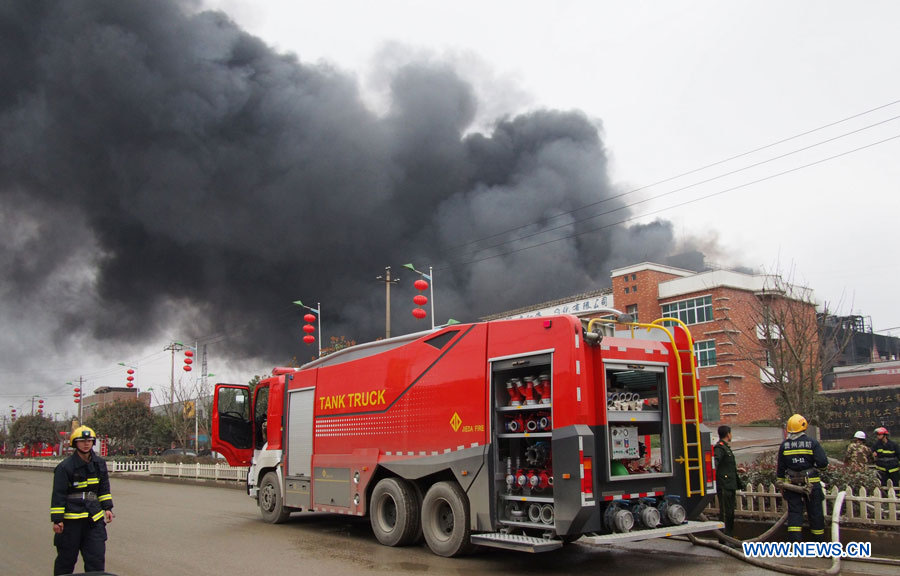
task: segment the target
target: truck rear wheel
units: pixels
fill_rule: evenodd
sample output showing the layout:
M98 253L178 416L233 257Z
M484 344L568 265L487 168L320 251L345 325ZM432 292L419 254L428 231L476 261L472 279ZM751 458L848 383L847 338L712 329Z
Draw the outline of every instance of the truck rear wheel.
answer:
M420 527L420 514L418 500L413 488L404 480L397 478L385 478L378 482L373 491L370 504L370 522L374 533L379 542L388 546L404 546L412 543L417 537Z
M283 499L279 488L278 479L275 472L268 472L264 476L259 489L258 498L258 503L262 517L266 521L270 523L276 524L285 522L290 517L290 511L283 506Z
M471 535L468 498L456 482L438 482L429 489L424 498L422 508L422 526L424 537L429 547L435 554L446 557L451 557L470 553L475 548L470 541Z

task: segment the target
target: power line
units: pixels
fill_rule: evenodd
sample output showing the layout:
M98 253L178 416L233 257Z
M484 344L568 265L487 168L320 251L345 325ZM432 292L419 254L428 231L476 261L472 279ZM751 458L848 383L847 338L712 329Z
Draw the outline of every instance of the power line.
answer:
M900 103L900 100L896 100L818 127L747 151L667 178L637 188L564 212L549 217L544 220L552 220L613 200L693 174L755 153L837 125L848 121L894 105ZM455 246L448 249L450 252L500 236L504 236L512 232L538 224L540 222L531 222ZM878 124L897 119L895 117Z
M748 182L663 208L632 216L613 223L608 224L595 228L524 247L464 262L451 263L436 270L445 270L457 266L462 266L516 253L591 233L638 219L651 215L688 205L775 178L813 166L900 138L900 134L803 165L789 169Z
M739 168L659 194L599 213L553 227L522 235L475 250L471 253L470 257L474 257L477 253L487 250L578 224L641 204L705 184L772 162L785 158L881 125L899 119L900 115L898 115L813 144L808 145L786 153ZM630 194L635 191L650 187L646 186L638 189L601 200L585 207L591 207Z

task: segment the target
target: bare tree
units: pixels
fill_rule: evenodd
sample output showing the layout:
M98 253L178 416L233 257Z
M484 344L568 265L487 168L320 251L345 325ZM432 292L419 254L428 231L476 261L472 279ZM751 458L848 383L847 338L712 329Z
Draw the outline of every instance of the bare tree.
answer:
M816 424L828 415L828 400L819 395L825 375L830 373L837 359L849 343L853 332L845 330L824 330L825 324L832 315L826 302L818 311L811 290L784 280L780 275L773 274L766 277L763 289L755 292L750 302L749 313L740 317L726 316L732 328L724 332L734 348L738 361L736 367L752 378L759 378L762 384L777 393L776 403L780 418L784 419L799 412Z

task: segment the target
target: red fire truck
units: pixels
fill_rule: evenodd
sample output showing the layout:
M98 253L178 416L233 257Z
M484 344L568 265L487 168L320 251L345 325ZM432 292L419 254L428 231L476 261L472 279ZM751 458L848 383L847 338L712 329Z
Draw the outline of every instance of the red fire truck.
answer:
M710 433L703 427L691 335L676 319L663 319L647 325L596 319L584 324L575 316L557 316L450 325L423 332L350 347L297 368L276 368L251 391L248 386L217 384L213 417L213 447L233 465L248 466L247 492L257 500L263 519L275 523L285 522L291 512L318 511L368 517L378 541L388 546L402 546L424 540L434 553L444 556L462 555L478 545L535 551L550 550L584 536L595 542L637 540L722 527L721 523L695 521L715 491L711 475Z

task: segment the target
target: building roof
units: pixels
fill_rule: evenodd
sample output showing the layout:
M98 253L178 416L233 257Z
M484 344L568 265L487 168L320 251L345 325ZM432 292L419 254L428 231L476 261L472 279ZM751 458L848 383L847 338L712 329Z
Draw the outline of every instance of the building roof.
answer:
M602 288L604 289L590 291L549 301L489 315L480 318L481 320L486 321L508 318L547 308L551 308L556 306L578 301L589 300L595 298L600 298L612 295L612 288Z
M683 277L695 275L697 272L665 265L648 262L641 263L611 270L611 276L613 277L625 274L648 270L670 274Z

